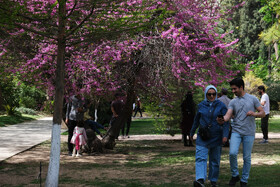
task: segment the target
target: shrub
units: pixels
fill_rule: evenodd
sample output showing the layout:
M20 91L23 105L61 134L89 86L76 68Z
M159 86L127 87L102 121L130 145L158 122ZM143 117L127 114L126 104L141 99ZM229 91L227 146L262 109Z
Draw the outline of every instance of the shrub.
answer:
M36 115L37 114L35 110L28 108L22 107L18 107L20 108L16 108L16 112L17 111L23 114Z
M8 106L12 107L16 106L15 107L19 106L19 95L20 91L16 85L16 83L12 78L8 78L4 80L6 81L0 81L0 89L2 93L1 94L1 99L2 103L0 103L4 106L10 105ZM6 111L8 110L6 109L5 109Z
M16 107L15 106L13 107L9 105L3 105L6 111L7 115L12 116L21 116L21 113L16 111Z
M24 84L21 84L20 95L20 106L26 108L30 108L36 110L40 110L44 103L46 99L46 94L42 91L33 86L29 86Z
M269 96L270 100L273 101L280 102L280 85L275 83L274 83L270 85L269 86L266 92Z

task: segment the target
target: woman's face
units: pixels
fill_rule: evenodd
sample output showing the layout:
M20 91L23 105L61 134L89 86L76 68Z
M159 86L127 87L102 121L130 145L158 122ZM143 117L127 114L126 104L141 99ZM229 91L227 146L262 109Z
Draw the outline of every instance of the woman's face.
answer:
M206 94L207 100L211 101L211 102L215 100L216 96L216 91L213 89L209 89Z

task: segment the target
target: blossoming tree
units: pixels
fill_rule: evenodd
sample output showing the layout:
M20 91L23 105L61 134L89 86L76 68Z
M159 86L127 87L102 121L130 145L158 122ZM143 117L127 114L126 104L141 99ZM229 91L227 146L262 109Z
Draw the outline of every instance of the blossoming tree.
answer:
M218 1L214 0L152 0L148 1L136 0L119 1L85 0L80 1L76 0L15 0L2 2L0 8L2 30L7 36L1 39L0 46L1 50L0 59L6 66L6 70L19 75L22 80L31 82L47 89L50 96L55 97L54 108L51 151L49 168L46 182L46 186L57 186L59 173L60 141L60 128L64 93L68 94L80 92L87 94L107 94L122 86L129 86L127 90L129 101L123 113L127 113L131 104L136 82L148 91L169 93L166 84L169 76L186 82L190 88L194 85L204 86L208 83L217 84L233 75L227 63L234 53L232 47L237 41L225 41L224 36L229 33L219 33L220 21L223 16L220 11ZM114 143L112 138L119 129L121 124L125 117L121 117L118 124L103 140L104 144L112 147ZM131 74L127 74L123 67L127 67ZM12 59L15 62L13 66L9 66Z

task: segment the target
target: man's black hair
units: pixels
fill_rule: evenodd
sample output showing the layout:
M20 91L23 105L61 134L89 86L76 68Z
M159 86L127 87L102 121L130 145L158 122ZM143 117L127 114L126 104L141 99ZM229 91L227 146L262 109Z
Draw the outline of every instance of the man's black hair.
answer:
M228 90L226 88L222 88L221 92L223 95L227 95L228 94Z
M264 92L265 92L265 88L262 84L261 86L258 86L258 89L263 91Z
M117 93L116 92L114 96L116 97L114 98L117 98L122 96L122 94L118 92Z
M233 79L233 80L229 82L230 86L234 85L238 87L239 88L241 88L242 85L244 91L245 89L244 82L242 78L237 78Z

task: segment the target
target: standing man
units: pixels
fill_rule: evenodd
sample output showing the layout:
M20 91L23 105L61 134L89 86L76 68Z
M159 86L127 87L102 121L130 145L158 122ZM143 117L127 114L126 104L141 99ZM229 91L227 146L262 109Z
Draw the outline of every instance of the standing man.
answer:
M263 135L263 140L258 143L268 143L268 124L270 109L270 104L269 97L265 92L265 87L262 85L258 87L258 92L261 97L261 99L260 104L261 104L263 108L265 113L265 117L261 118L261 127Z
M68 155L72 157L73 145L71 142L71 139L73 135L74 128L76 127L77 123L77 121L82 121L84 117L84 112L86 112L86 108L84 107L84 103L79 94L71 97L70 100L67 105L66 118L65 123L67 124L68 130Z
M225 104L228 109L229 102L230 104L231 99L230 99L227 97L228 91L226 88L222 88L221 93L220 91L221 96L217 99L219 100ZM229 122L229 133L227 141L224 145L224 147L229 147L229 140L231 136L231 126Z
M228 91L226 88L222 88L221 93L221 97L218 98L218 100L222 101L226 106L228 109L229 102L232 100L227 97Z
M263 109L258 99L254 96L249 94L244 91L244 81L240 78L236 78L229 82L232 90L232 92L238 97L236 97L230 101L226 115L222 118L217 118L218 122L229 121L233 117L232 129L229 154L230 160L230 165L232 177L229 182L229 186L234 186L239 180L241 187L246 187L248 182L251 165L251 154L255 137L255 133L256 127L255 118L258 117L263 118L265 114ZM243 149L243 168L242 172L241 181L240 181L238 166L237 158L239 149L241 142Z
M118 117L119 117L123 109L124 105L123 101L121 99L122 94L120 93L116 93L115 95L115 99L111 104L111 110L113 114L113 115L110 121L109 125L110 127L115 125L115 122ZM119 133L120 132L118 132L115 138L116 139L118 139Z

